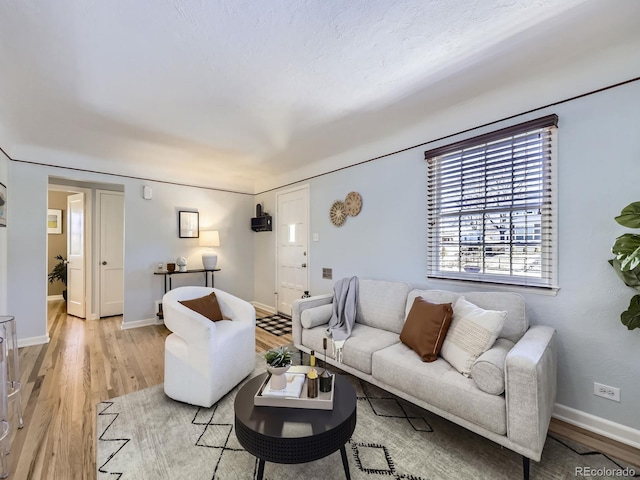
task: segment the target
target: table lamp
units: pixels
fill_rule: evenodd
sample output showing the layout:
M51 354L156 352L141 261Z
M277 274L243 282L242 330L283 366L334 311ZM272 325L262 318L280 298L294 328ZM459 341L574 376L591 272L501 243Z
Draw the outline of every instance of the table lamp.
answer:
M220 246L219 233L218 231L200 231L199 245L207 247L206 251L202 253L202 262L205 270L212 270L216 268L217 262L217 254L213 251L213 247L217 247Z

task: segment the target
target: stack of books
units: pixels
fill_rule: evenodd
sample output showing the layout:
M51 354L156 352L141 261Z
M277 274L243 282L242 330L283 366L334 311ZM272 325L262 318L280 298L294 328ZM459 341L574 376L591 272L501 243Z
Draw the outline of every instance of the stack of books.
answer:
M301 373L286 373L287 382L285 388L280 390L273 390L270 385L271 379L264 388L261 394L262 396L279 397L287 397L300 398L305 381L306 375Z

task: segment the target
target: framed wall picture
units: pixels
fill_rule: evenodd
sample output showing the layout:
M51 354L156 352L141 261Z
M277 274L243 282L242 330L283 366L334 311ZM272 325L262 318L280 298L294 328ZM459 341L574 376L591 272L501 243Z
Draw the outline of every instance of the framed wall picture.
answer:
M179 238L199 238L199 212L183 211L179 211Z
M62 234L62 210L58 209L48 209L47 218L47 230L48 234Z
M2 183L0 183L0 227L6 227L6 223L7 217L6 213L7 211L7 190L6 186Z

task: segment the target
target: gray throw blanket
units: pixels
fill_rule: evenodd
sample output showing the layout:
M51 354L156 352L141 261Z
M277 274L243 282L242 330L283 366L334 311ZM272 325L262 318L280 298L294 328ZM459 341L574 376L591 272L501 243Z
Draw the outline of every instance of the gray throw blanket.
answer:
M357 304L359 283L356 276L349 278L345 278L335 283L334 287L333 308L332 316L328 324L327 333L332 340L334 352L334 357L338 362L342 362L342 350L345 341L351 334L356 318L356 308Z

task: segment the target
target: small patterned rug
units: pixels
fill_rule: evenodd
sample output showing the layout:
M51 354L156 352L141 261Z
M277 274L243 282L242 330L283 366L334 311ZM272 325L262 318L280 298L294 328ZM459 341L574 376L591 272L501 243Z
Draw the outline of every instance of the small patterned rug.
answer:
M291 318L281 314L277 314L257 319L256 320L256 325L266 331L277 336L281 336L292 333L292 323Z

